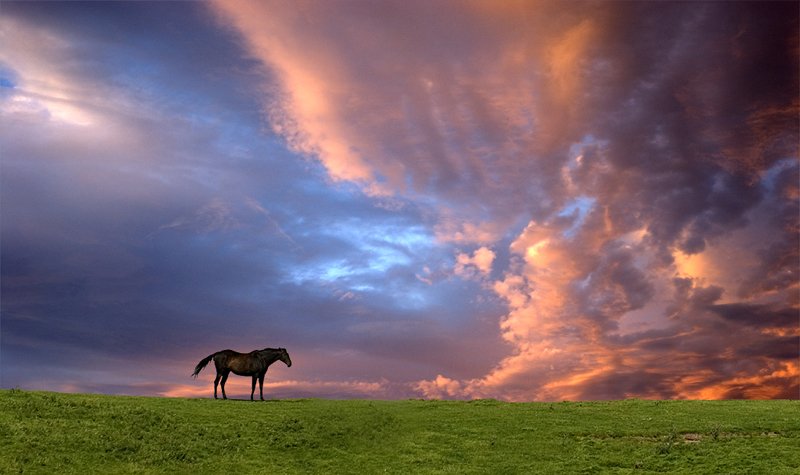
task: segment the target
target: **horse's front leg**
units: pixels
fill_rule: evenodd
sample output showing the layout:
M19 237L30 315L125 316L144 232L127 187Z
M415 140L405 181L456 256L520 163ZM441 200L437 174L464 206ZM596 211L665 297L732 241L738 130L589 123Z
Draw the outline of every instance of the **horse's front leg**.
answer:
M256 384L257 376L258 375L253 375L252 378L251 397L251 401L255 400L254 399L254 392Z
M265 376L265 372L258 375L259 386L260 394L260 398L262 401L264 400L263 395L263 384ZM255 376L254 378L254 385L255 383Z

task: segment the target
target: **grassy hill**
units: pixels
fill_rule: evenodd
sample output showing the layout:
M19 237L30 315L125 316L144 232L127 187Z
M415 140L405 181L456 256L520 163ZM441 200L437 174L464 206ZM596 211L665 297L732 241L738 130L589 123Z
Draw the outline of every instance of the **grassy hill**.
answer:
M800 401L642 401L535 403L505 403L489 400L466 402L441 401L291 400L261 402L130 397L1 390L0 399L0 473L360 473L641 473L664 472L687 473L800 473Z

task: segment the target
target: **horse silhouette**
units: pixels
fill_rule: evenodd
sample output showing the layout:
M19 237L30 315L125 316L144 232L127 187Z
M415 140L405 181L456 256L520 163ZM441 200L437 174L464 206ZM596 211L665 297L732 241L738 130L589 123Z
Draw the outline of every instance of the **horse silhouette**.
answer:
M251 401L255 390L256 379L259 383L260 397L263 402L263 383L268 367L273 363L279 360L284 362L290 368L292 363L288 353L285 348L266 348L262 350L255 350L249 353L241 353L228 349L216 352L201 360L196 366L192 375L195 379L202 369L213 359L216 369L216 376L214 382L214 398L217 399L217 386L221 382L223 400L227 398L225 391L225 384L230 372L243 376L252 376Z

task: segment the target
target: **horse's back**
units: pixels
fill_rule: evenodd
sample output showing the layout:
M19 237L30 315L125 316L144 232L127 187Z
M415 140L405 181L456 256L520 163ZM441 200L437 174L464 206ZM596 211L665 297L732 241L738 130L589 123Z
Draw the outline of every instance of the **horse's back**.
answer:
M260 371L259 362L257 358L256 352L242 353L233 350L227 349L216 353L214 358L215 364L218 370L229 370L238 375L251 375Z
M224 366L229 361L236 358L242 354L231 349L226 349L215 353L213 359L215 363L219 367L220 365Z

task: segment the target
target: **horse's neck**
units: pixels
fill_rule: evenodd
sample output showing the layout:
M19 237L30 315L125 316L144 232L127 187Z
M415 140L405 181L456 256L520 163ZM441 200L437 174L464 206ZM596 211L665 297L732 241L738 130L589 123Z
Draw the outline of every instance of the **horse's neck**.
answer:
M259 351L259 357L264 360L265 364L268 366L270 365L279 359L279 353L270 351Z

